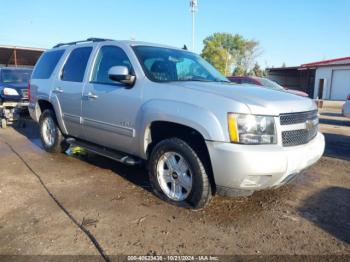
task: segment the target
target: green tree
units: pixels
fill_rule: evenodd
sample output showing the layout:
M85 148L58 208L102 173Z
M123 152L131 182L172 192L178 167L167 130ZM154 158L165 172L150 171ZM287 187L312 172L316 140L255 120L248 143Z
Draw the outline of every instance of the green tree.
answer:
M261 69L260 65L257 63L256 62L253 68L249 73L249 75L260 77L264 77L265 75L265 71Z
M243 76L247 75L247 73L243 67L242 65L237 65L239 66L236 66L233 72L233 76Z
M240 73L249 71L253 65L256 57L259 55L258 50L259 44L257 41L249 40L244 39L243 37L237 34L233 35L228 33L215 33L203 40L204 46L201 56L205 59L215 67L223 74L228 75L232 68L234 66Z
M228 55L227 51L223 48L216 42L208 42L202 52L201 56L205 59L211 64L219 71L223 74L225 74L226 68L231 61L230 60L227 64L227 55Z
M258 41L252 40L246 40L244 45L244 49L243 54L242 54L240 63L247 72L251 71L255 65L255 61L257 57L261 55L262 52L261 52Z

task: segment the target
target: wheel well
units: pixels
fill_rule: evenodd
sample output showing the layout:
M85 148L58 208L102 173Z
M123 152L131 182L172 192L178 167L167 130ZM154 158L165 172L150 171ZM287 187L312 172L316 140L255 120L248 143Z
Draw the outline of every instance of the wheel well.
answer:
M54 113L54 109L51 103L45 100L38 100L38 104L40 109L40 114L46 110L47 109L51 109Z
M216 187L215 180L213 174L210 157L205 141L204 137L196 130L190 127L183 125L175 123L163 121L156 121L151 124L150 129L150 143L147 148L147 156L151 153L155 145L159 142L163 140L168 138L175 137L179 138L183 140L191 146L196 152L200 158L207 171L211 185L213 194L216 192Z

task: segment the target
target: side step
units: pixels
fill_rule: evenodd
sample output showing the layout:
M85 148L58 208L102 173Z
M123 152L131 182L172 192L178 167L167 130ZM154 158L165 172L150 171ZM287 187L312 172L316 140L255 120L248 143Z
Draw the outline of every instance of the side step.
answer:
M113 150L103 147L99 146L95 144L80 140L73 138L68 138L67 137L66 142L74 146L80 146L91 152L114 160L124 164L132 166L141 164L142 160L124 153Z

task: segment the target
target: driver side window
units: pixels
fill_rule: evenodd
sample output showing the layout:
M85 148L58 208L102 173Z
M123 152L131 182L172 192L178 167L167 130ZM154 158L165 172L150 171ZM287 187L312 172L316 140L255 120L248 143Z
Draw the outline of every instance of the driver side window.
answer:
M97 56L93 70L91 82L105 84L115 84L115 82L109 79L108 72L111 67L116 66L126 66L132 74L133 70L131 64L131 63L126 54L122 49L116 46L104 46L100 48Z

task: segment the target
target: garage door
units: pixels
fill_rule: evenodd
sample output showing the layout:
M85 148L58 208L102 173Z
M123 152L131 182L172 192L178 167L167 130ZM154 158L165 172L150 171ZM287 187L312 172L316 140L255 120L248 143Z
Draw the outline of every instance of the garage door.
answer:
M346 98L350 93L350 70L334 70L333 73L331 91L331 99L334 100L345 100Z

